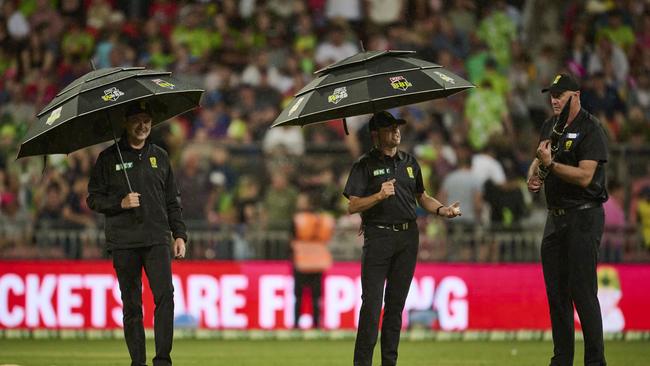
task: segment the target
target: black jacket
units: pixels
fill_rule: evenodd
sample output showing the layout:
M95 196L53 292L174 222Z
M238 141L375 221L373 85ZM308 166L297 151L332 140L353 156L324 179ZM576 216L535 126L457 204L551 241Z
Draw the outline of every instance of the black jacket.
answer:
M169 245L171 236L187 240L186 228L182 218L182 209L180 203L180 197L166 151L154 144L147 142L141 150L134 150L126 142L124 136L119 143L127 172L134 192L140 193L140 207L136 209L122 209L121 200L130 192L124 175L115 144L101 152L92 171L88 186L89 195L87 199L88 206L93 210L105 215L105 236L109 250L150 246L155 245Z

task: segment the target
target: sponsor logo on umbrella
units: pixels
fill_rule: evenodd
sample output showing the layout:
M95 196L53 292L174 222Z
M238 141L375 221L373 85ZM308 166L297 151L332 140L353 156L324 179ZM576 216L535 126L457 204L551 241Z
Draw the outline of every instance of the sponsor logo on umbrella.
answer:
M304 98L305 97L300 97L291 108L288 113L288 116L291 116L297 109L302 102Z
M151 157L149 158L150 162L152 168L157 168L158 166L157 167L157 162L156 157Z
M343 99L348 97L347 91L346 87L335 88L332 95L328 96L328 102L335 104L337 104Z
M412 83L408 81L405 77L401 76L398 76L394 77L390 77L390 83L393 88L394 89L398 89L404 91L405 91L410 87L412 86Z
M174 89L175 87L175 85L169 82L165 81L161 79L152 79L151 81L162 87L170 89Z
M61 106L52 111L52 112L46 121L47 126L48 125L51 125L61 116L62 106Z
M434 71L434 74L438 75L442 80L448 83L455 84L455 80L451 77L445 74L438 71Z
M107 102L110 101L115 101L121 96L125 95L125 93L115 87L106 90L104 90L104 96L102 96L102 100Z

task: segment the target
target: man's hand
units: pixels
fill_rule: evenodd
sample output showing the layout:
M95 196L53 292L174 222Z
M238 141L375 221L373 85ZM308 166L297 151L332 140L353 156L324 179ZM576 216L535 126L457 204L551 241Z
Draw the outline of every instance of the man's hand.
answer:
M186 247L184 239L180 238L176 238L174 242L173 247L174 257L177 259L181 259L185 257L186 251Z
M455 202L449 206L443 207L440 211L440 216L448 218L453 218L457 216L461 216L462 212L460 208L460 202L457 201Z
M121 207L124 209L129 209L133 208L141 206L140 205L139 199L140 195L141 194L134 192L128 194L122 199L121 203Z
M535 193L539 192L542 186L542 181L538 175L537 174L533 174L527 181L528 189L530 192Z
M383 200L391 196L395 195L395 189L394 184L396 180L395 178L392 179L383 183L382 184L381 189L379 193L379 197L382 201Z
M540 141L536 154L537 157L540 161L541 165L546 166L550 165L552 161L550 145L550 140L545 140L541 142Z

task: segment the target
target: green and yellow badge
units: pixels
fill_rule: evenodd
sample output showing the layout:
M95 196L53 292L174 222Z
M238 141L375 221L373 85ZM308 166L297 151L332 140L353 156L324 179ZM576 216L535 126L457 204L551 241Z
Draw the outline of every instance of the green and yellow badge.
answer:
M572 145L573 140L567 140L565 143L565 149L563 150L568 151L569 151Z
M156 157L151 157L149 158L150 162L152 168L157 168L158 166L157 167L157 162Z
M409 177L414 179L415 177L414 178L413 168L410 166L409 166L405 169L407 169L407 174L408 172Z

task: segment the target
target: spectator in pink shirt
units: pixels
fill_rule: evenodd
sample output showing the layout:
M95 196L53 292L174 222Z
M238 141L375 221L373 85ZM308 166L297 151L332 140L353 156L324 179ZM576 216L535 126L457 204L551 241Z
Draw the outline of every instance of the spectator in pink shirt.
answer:
M609 199L603 204L605 217L602 251L604 262L620 262L621 260L625 237L625 232L627 223L623 206L624 206L625 191L622 185L617 180L609 180L608 189L610 195Z

